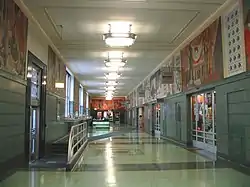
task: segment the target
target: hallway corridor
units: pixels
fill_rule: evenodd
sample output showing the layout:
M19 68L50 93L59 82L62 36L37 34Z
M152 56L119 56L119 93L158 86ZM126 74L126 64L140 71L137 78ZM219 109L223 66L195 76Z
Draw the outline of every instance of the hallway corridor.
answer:
M74 171L70 172L66 172L61 170L53 171L54 170L19 171L1 183L0 187L64 187L136 187L140 186L147 187L199 187L203 186L210 187L247 187L250 183L250 177L233 169L226 163L222 161L215 162L212 160L201 156L191 151L177 146L164 140L154 138L146 133L138 133L134 131L129 133L121 133L111 138L104 139L91 142L85 151L83 158Z

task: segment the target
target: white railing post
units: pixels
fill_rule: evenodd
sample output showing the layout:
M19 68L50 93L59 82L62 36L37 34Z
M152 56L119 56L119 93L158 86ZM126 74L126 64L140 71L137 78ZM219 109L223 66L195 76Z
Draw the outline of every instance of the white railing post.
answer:
M68 163L72 161L77 153L82 149L85 144L87 140L87 132L86 134L87 126L87 122L85 122L72 126L70 131L68 145L68 155L67 159Z

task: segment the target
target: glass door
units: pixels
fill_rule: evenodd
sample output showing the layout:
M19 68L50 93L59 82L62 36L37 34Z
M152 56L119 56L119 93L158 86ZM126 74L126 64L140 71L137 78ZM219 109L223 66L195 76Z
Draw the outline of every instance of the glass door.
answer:
M160 116L160 104L157 104L155 107L155 118L156 116L155 121L155 134L160 135L161 134L160 123L160 119L161 121Z
M211 91L204 93L198 94L191 96L191 113L192 133L193 145L196 147L206 150L215 154L217 150L216 145L215 114L215 91Z
M41 79L42 81L41 72L41 68L40 68L34 64L33 63L32 72L32 76L30 80L31 86L30 88L31 90L30 94L31 92L30 99L31 97L30 109L31 107L30 114L30 146L29 144L30 150L30 160L31 162L36 160L39 156L39 137L40 117L40 111L41 91Z
M39 148L39 112L37 107L31 107L30 125L30 161L33 161L37 159L39 154L38 152Z

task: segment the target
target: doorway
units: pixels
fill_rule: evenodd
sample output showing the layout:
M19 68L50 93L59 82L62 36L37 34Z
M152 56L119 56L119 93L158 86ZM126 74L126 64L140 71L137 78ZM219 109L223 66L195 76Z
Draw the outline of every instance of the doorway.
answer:
M27 160L29 163L33 162L37 160L45 155L45 118L46 110L45 112L46 104L46 66L38 59L31 53L29 51L28 56L28 68L27 77L26 100L26 114L25 137L25 143L26 147L25 150Z
M156 103L157 104L153 104L152 107L152 130L155 135L160 135L161 133L160 125L161 121L161 108L160 104Z
M192 135L193 145L198 148L208 151L212 153L216 153L217 152L216 139L216 122L215 118L216 98L216 92L214 91L207 91L207 92L196 94L191 96L191 115L192 131Z

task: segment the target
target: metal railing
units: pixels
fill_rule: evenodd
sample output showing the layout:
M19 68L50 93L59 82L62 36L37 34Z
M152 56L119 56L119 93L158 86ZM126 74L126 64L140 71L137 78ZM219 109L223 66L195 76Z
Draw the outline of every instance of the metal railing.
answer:
M68 153L67 162L70 163L81 150L85 145L87 142L87 122L85 122L72 126L70 131L68 145Z

